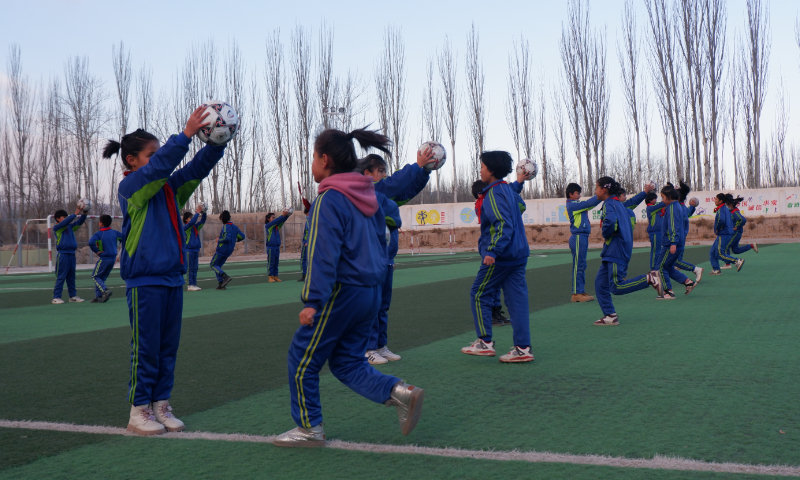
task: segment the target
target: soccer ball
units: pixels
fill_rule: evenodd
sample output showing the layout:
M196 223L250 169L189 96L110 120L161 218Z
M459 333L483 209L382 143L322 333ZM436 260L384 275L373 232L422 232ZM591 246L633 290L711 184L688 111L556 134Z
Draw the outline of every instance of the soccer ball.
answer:
M213 100L202 105L209 114L204 120L211 123L201 128L198 134L198 138L202 141L210 145L220 146L224 145L234 138L239 128L239 118L237 113L233 107L223 101Z
M91 201L87 198L81 198L77 203L77 207L83 211L83 212L88 213L91 208Z
M284 207L284 211L287 211L289 215L292 215L294 211L293 207Z
M533 161L529 159L524 159L517 163L516 171L518 174L523 172L531 175L530 179L535 178L538 173L538 165Z
M434 161L424 166L427 171L439 170L446 162L446 151L443 145L439 143L430 141L424 143L419 147L418 151L421 152L430 147L433 151L433 159Z
M653 180L649 180L651 181L646 182L645 186L649 186L653 188L651 189L655 189L656 185L654 181Z
M207 211L207 205L203 202L199 202L196 206L196 210L199 209L201 213L206 213Z
M692 206L697 207L697 205L698 207L700 202L698 198L694 197L692 198L691 198L689 202L691 207Z

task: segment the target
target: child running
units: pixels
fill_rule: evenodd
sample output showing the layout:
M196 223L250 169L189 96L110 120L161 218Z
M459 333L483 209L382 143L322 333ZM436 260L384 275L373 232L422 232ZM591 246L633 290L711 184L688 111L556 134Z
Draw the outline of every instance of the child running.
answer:
M585 293L585 271L587 267L587 255L591 225L589 219L589 212L600 203L599 199L595 196L586 201L580 202L582 187L576 183L569 183L566 189L566 209L570 224L570 232L569 245L573 259L572 280L572 293L571 302L588 302L596 299Z
M184 423L173 415L169 400L174 382L174 374L181 329L184 276L187 272L185 239L181 223L180 212L196 188L223 156L225 146L205 146L182 168L175 170L188 152L192 137L207 123L205 107L199 107L191 114L182 133L172 136L162 147L154 135L140 129L122 137L121 142L109 141L103 151L104 159L117 154L126 170L118 188L118 196L123 217L124 247L120 255L121 275L126 284L130 323L132 329L131 374L128 397L131 408L127 430L140 435L150 435L184 430Z
M186 245L187 255L189 284L187 288L188 291L198 291L202 289L197 284L197 275L199 267L199 258L202 245L199 232L203 227L207 218L206 212L203 211L202 206L198 205L194 215L190 212L185 212L183 216L184 228L186 235Z
M85 302L77 294L75 283L76 265L75 252L77 248L77 242L74 234L85 222L87 212L83 212L78 207L74 214L68 216L66 210L59 210L54 213L54 219L58 223L51 228L56 241L57 254L55 267L56 281L53 293L52 304L63 304L62 294L64 282L66 281L69 295L69 302L75 303Z
M497 289L502 288L511 319L514 345L509 353L501 356L499 360L504 363L532 362L535 358L531 352L528 293L525 271L529 254L529 248L522 219L523 201L503 179L512 171L512 158L508 152L500 151L481 152L481 180L486 184L475 206L481 228L481 239L479 243L483 260L471 291L471 304L474 322L478 338L471 344L461 349L462 353L479 356L495 356L496 352L492 334L492 308Z
M273 212L268 213L265 218L265 233L268 258L268 268L269 276L268 283L282 282L279 277L279 271L278 267L279 263L281 240L280 229L285 222L289 217L289 210L284 210L281 216L276 218Z
M98 260L92 274L92 278L95 284L95 297L89 303L103 303L107 302L113 292L105 286L105 282L113 268L116 261L117 253L117 245L124 238L121 232L111 229L112 218L108 215L101 215L99 219L100 230L93 235L89 241L89 246L92 251L99 256Z
M730 211L726 204L734 198L729 194L720 193L714 197L715 209L714 208L715 215L714 231L717 236L710 251L710 261L712 268L710 275L721 275L719 261L722 260L736 265L737 271L740 271L744 263L744 259L738 259L730 255L730 247L733 241L733 224Z
M227 284L233 279L221 269L227 259L233 252L237 242L244 240L244 235L237 226L230 222L231 214L226 210L220 214L219 218L223 225L219 236L217 248L214 256L211 261L210 265L216 276L218 283L216 290L225 290Z
M662 286L657 272L652 271L646 275L642 275L627 280L627 269L632 254L633 242L633 230L627 210L617 196L621 186L612 177L602 177L596 183L595 196L604 203L602 210L602 233L604 243L601 255L602 262L595 281L595 290L598 302L604 314L602 318L594 322L595 325L606 326L614 326L619 325L618 315L612 301L612 295L624 295L653 286L657 291L659 296L663 295ZM653 188L648 184L648 191Z
M696 199L691 203L689 207L686 207L685 202L688 195L691 191L691 187L681 180L679 183L678 194L679 192L679 205L683 211L684 219L683 240L684 245L689 232L690 223L689 219L694 213L696 209ZM701 280L704 269L687 262L683 258L685 250L680 252L677 260L675 264L675 268L686 271L694 272L695 276L695 284Z
M668 183L661 191L662 202L666 206L657 214L663 217L661 223L661 249L658 262L658 272L663 289L663 294L656 299L667 300L675 299L676 297L672 289L670 278L685 285L687 295L696 287L697 283L689 279L675 267L675 264L682 255L685 245L685 234L686 222L685 211L678 201L680 197L678 192L673 185Z
M354 138L363 149L374 148L387 152L388 137L363 129L348 133L328 128L315 139L311 170L320 191L310 209L309 260L307 276L300 295L305 307L299 314L300 328L296 331L288 354L291 413L297 427L278 436L273 443L278 446L293 447L314 447L326 445L319 393L319 373L326 361L334 376L357 393L374 402L396 407L402 434L407 435L414 429L421 415L425 391L392 376L382 374L369 364L364 354L381 302L381 287L385 279L388 260L386 256L385 219L379 205L371 179L354 171L357 166Z
M746 252L752 249L754 252L758 253L758 247L755 242L744 246L739 246L743 233L744 226L747 221L740 210L738 209L738 205L745 199L742 197L738 197L736 198L731 198L731 201L727 205L731 212L731 216L733 224L734 235L731 244L731 253L738 255Z
M658 195L653 191L647 193L645 200L646 206L646 214L648 221L647 233L651 243L650 262L650 270L654 271L658 269L656 265L656 260L660 252L661 226L661 221L664 217L658 214L665 205L662 203L657 203Z

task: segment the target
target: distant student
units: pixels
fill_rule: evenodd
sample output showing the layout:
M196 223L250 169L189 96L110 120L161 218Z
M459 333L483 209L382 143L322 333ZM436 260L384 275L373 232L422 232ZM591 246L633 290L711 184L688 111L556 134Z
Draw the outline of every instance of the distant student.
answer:
M375 148L386 152L389 138L363 129L347 133L329 128L315 138L311 170L320 191L310 209L309 262L307 276L300 295L305 308L299 314L300 327L295 334L288 353L291 413L297 427L278 436L272 444L287 447L320 447L326 444L319 392L319 373L326 362L335 377L355 392L376 403L396 407L402 434L407 435L414 429L422 413L424 391L395 377L383 374L370 365L364 355L380 304L382 285L386 277L387 255L385 232L385 220L378 204L372 180L356 171L357 159L353 139L364 149Z
M237 226L230 222L231 216L227 209L220 214L219 218L223 225L219 236L217 248L214 256L211 261L210 265L215 274L218 281L218 285L217 290L225 290L227 284L233 279L225 273L222 268L227 259L233 252L237 242L244 240L244 235Z
M731 216L733 224L734 233L730 249L731 253L738 255L746 252L752 249L754 252L758 253L758 247L755 242L744 246L738 246L743 235L744 226L747 221L743 214L738 208L738 205L745 199L742 197L738 197L736 198L731 198L731 201L727 205L731 212ZM720 268L731 268L729 263L725 265Z
M651 243L650 262L650 270L653 271L657 270L657 258L660 252L661 226L661 221L664 217L658 213L666 206L662 203L657 203L658 195L652 191L647 193L645 200L646 206L646 214L648 221L647 233Z
M685 233L686 223L685 211L678 201L680 196L678 192L670 183L661 189L662 202L666 205L658 214L663 217L661 224L661 250L659 254L658 274L663 287L663 295L659 295L656 299L670 300L676 298L670 279L685 285L687 295L696 287L697 283L689 279L675 267L675 264L682 255L685 245Z
M510 320L504 316L500 296L501 290L498 288L494 290L492 301L492 323L493 327L498 326L503 326L511 324ZM476 201L483 197L482 193L487 185L481 180L477 180L472 184L471 189L473 195ZM479 256L483 250L482 242L483 237L479 235L478 242L478 252ZM516 185L513 183L509 186L516 191L517 191ZM479 215L478 210L479 204L476 202L476 215ZM519 191L521 191L521 183L519 186Z
M127 430L140 435L150 435L185 430L185 424L175 417L170 401L173 386L182 319L184 276L186 272L186 246L180 213L196 188L223 156L225 147L207 145L200 149L193 159L178 169L189 149L192 137L207 124L205 107L199 107L191 114L182 133L170 137L162 147L154 135L140 129L123 136L120 142L109 141L103 151L103 158L119 157L126 171L118 187L118 199L123 216L122 231L126 239L120 255L120 273L126 284L130 323L132 331L128 401L131 405Z
M717 236L710 251L710 261L712 268L710 275L721 275L719 260L730 263L735 263L738 273L744 264L744 259L738 259L730 255L730 249L733 242L734 233L732 220L730 211L725 203L734 199L732 195L720 193L714 197L715 209L714 208L715 215L714 231Z
M183 216L184 227L184 231L186 235L186 241L188 276L188 291L198 291L202 289L197 284L197 275L199 268L199 257L202 244L199 232L203 227L206 221L207 216L200 206L198 206L194 215L190 212L185 212Z
M689 232L690 224L689 219L694 213L696 209L696 205L691 205L686 208L685 201L692 188L681 180L677 189L679 196L678 204L683 211L684 222L683 237L684 246ZM704 269L688 262L683 259L685 250L680 252L677 260L675 264L675 268L686 271L694 272L695 276L695 283L701 280Z
M606 326L619 325L618 316L612 301L612 295L625 295L651 286L657 290L659 296L663 296L662 286L657 271L627 279L627 269L632 254L633 242L633 230L627 209L617 195L621 187L612 177L602 177L596 183L595 194L598 199L604 202L602 209L602 233L604 243L601 255L602 262L595 281L595 290L598 302L604 314L602 318L594 322L595 325ZM653 188L648 185L645 190L649 192Z
M620 188L620 191L618 195L619 199L628 210L628 215L629 215L632 226L635 230L636 218L635 208L645 200L646 196L646 192L641 192L628 200L627 196L627 192L624 188Z
M274 213L271 212L266 215L265 222L265 233L268 258L268 268L269 276L268 283L282 282L278 276L279 272L278 265L279 265L280 249L281 244L280 229L285 222L289 217L289 210L284 210L281 216L276 218Z
M62 294L64 281L66 281L69 295L69 302L76 303L85 301L78 296L75 284L76 264L75 253L77 244L74 233L83 225L86 219L86 212L82 212L79 207L74 214L68 216L66 210L59 210L54 213L54 218L57 224L52 227L53 236L56 241L57 254L55 267L56 281L53 293L52 304L63 304ZM76 220L77 215L81 216Z
M478 338L471 344L461 349L462 353L478 356L496 356L495 343L492 338L492 309L496 290L501 287L511 318L514 345L509 353L501 356L499 361L506 363L529 362L535 360L531 350L527 283L525 274L529 251L528 241L525 234L520 203L525 204L503 179L512 171L512 159L508 152L501 151L481 152L481 180L488 185L483 190L476 206L481 228L481 254L483 261L470 293L473 317Z
M93 235L89 241L89 247L94 253L100 256L93 271L92 278L95 284L95 297L89 303L103 303L107 302L113 292L105 286L105 282L113 268L116 261L117 253L117 244L123 240L123 235L121 232L111 229L112 218L108 215L101 215L99 219L100 230Z
M566 189L566 209L570 224L570 232L569 245L573 259L572 278L572 293L571 302L588 302L596 299L585 293L585 271L587 267L587 258L589 238L591 231L591 224L589 218L590 211L601 202L596 196L582 202L580 200L582 189L577 183L569 183Z

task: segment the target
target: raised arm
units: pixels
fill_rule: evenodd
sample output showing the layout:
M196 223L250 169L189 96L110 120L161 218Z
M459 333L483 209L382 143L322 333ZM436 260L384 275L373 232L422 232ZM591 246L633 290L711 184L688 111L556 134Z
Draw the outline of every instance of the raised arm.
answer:
M196 225L199 215L200 214L195 214L188 223L184 225L184 231L189 231L192 227Z
M382 193L387 197L400 205L410 200L420 192L425 187L430 176L430 172L421 167L417 163L405 165L406 166L380 181L375 183L375 190Z
M224 155L225 146L218 146L206 145L198 151L194 158L183 167L175 172L169 179L170 186L176 194L179 207L181 210L205 177L206 178L213 168Z
M629 209L633 209L645 200L646 192L643 191L623 202L624 206Z
M600 204L601 202L595 195L589 199L585 201L571 202L567 202L566 208L568 212L577 213L590 210Z

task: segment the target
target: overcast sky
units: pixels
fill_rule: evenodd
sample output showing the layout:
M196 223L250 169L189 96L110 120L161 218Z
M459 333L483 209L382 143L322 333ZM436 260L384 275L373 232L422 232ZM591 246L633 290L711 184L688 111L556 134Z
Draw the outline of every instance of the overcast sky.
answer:
M466 35L473 21L481 34L480 54L484 63L489 106L487 148L514 150L504 114L508 54L515 36L524 35L530 42L536 71L541 73L548 88L558 81L561 66L558 45L561 28L567 14L565 0L491 1L339 1L250 1L224 2L192 1L30 0L26 2L8 2L3 6L4 28L0 30L0 58L4 75L9 44L16 43L21 46L24 69L34 81L63 74L64 62L71 56L88 56L92 70L112 89L111 46L122 40L130 50L135 70L145 63L153 68L156 93L167 84L181 65L188 47L212 38L222 51L233 38L238 41L249 68L263 69L266 34L279 26L286 45L292 28L298 23L313 29L314 35L323 19L334 26L334 69L337 74L352 69L359 71L369 85L369 95L373 95L373 66L382 48L382 31L389 24L401 27L405 41L408 75L409 127L408 150L412 152L419 136L418 124L426 60L434 54L448 34L459 55L460 82L463 78ZM779 77L783 76L791 100L790 139L800 121L800 100L791 87L800 84L799 51L794 39L794 26L799 4L796 0L773 0L770 4L772 47L768 101L763 117L763 131L769 133L774 122L774 105ZM616 45L624 0L595 0L591 2L591 20L594 26L608 28L608 65L612 90L608 151L612 151L625 143L625 129ZM745 0L728 1L728 48L731 53L733 33L744 27ZM664 150L655 105L651 100L655 152ZM467 152L467 123L464 115L460 123L458 155ZM644 3L635 1L640 29L646 26Z

